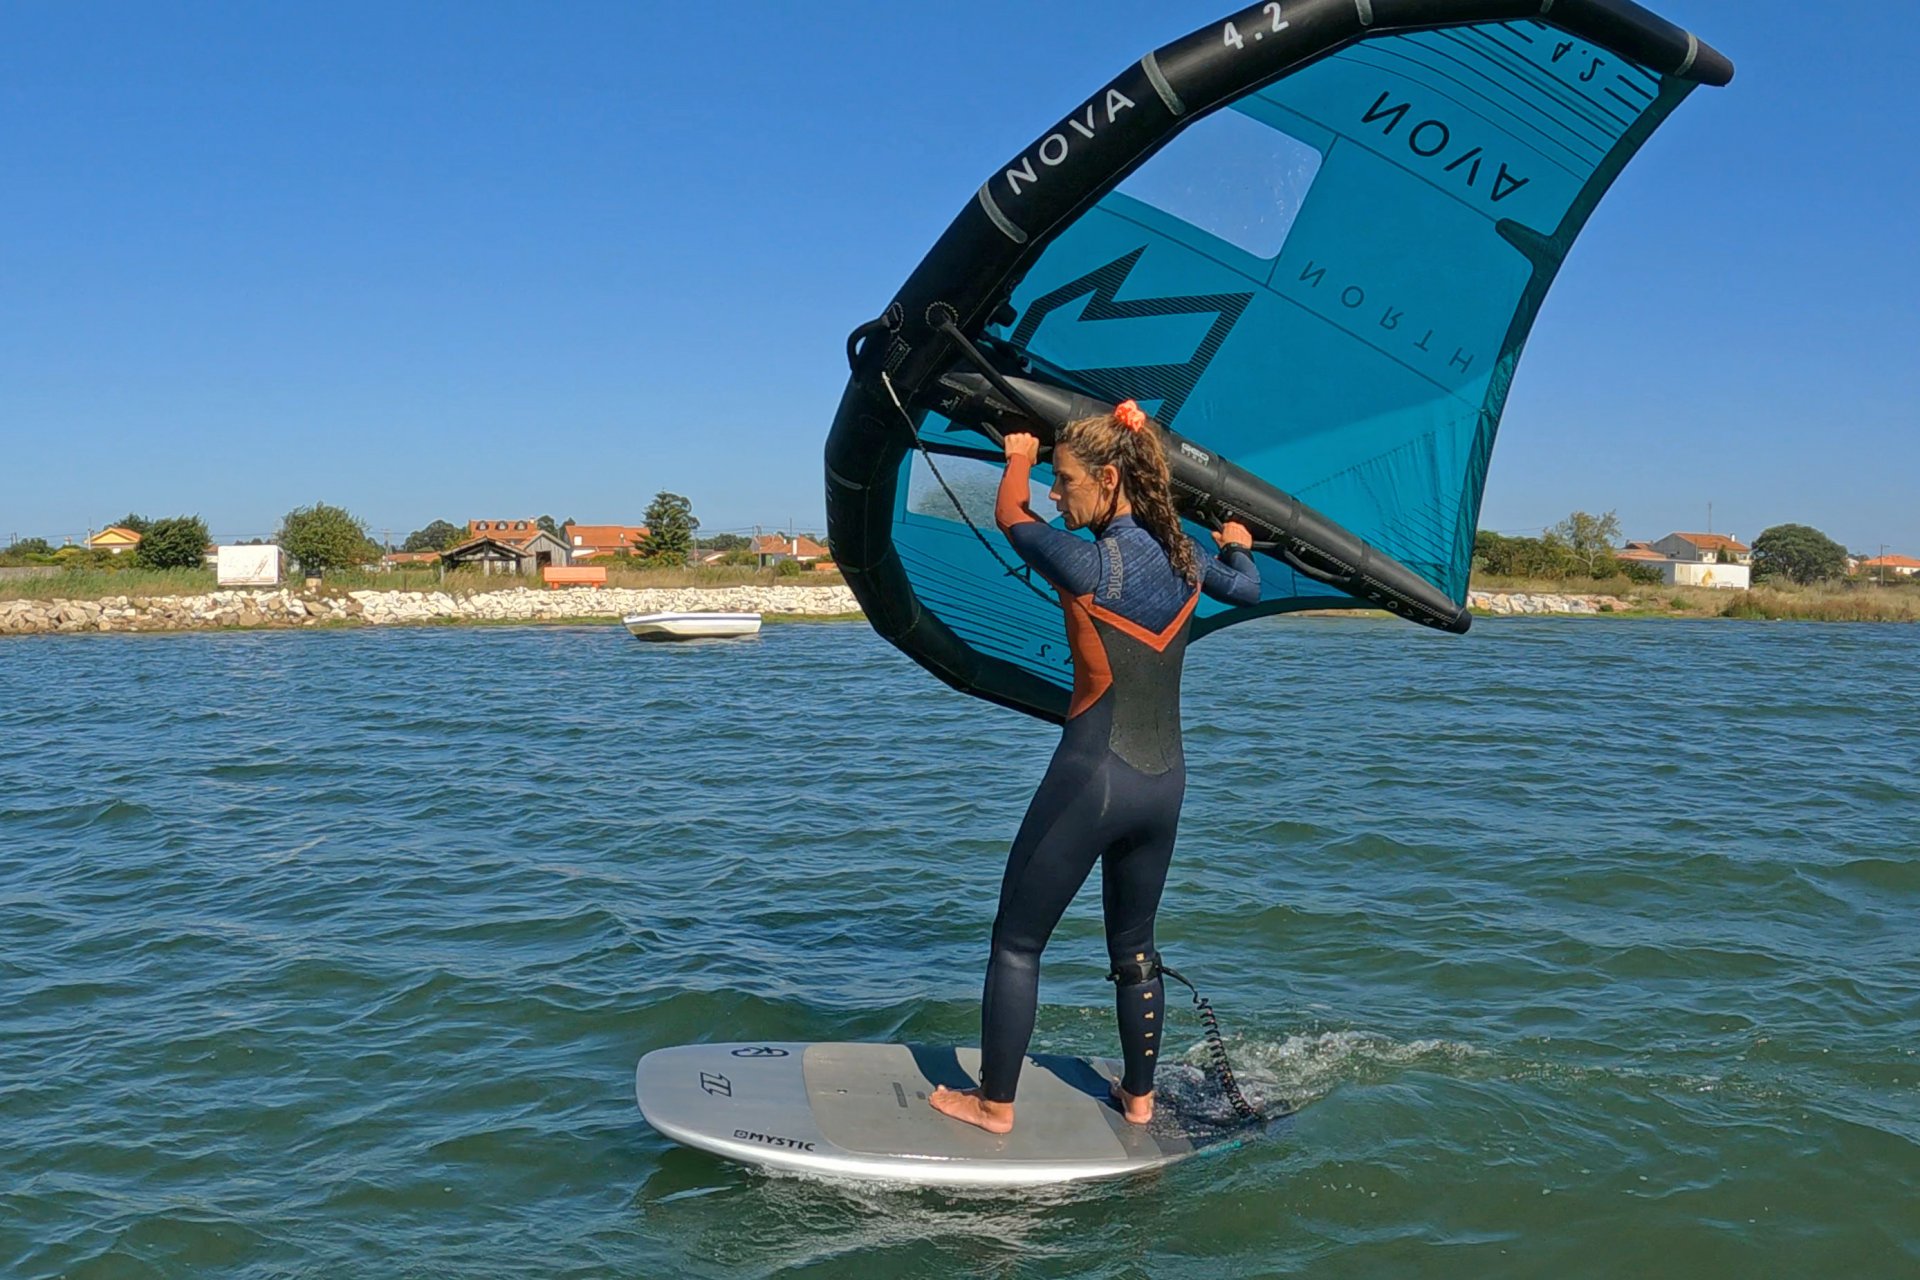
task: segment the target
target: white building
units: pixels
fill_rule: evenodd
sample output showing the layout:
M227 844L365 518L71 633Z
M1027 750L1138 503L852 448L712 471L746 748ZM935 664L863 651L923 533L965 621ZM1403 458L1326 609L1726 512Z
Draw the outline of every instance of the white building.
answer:
M1628 564L1640 564L1659 569L1666 584L1746 591L1751 585L1751 548L1727 536L1716 534L1674 533L1654 542L1629 542L1616 558Z

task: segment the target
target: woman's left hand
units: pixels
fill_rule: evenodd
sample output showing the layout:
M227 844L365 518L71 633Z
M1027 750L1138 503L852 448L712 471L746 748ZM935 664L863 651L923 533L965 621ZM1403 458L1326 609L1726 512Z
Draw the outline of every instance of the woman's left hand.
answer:
M1005 435L1003 439L1003 449L1005 457L1009 460L1023 460L1030 465L1037 465L1040 445L1038 438L1030 433L1013 432Z
M1223 550L1230 545L1250 552L1253 540L1251 533L1247 527L1236 521L1229 520L1224 523L1221 529L1212 533L1215 541Z

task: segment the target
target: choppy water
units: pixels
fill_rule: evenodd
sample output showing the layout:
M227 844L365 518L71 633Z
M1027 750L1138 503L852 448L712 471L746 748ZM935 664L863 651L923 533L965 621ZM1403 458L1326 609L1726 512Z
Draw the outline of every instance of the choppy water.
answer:
M1161 945L1221 1006L1241 1070L1307 1106L1267 1140L1145 1180L1018 1196L914 1192L761 1175L667 1144L642 1124L630 1095L633 1062L650 1048L702 1038L974 1040L979 969L1005 847L1053 742L1048 729L949 693L856 624L770 627L757 642L658 648L609 627L41 638L0 645L0 1275L36 1276L1382 1276L1914 1276L1920 1260L1920 630L1785 624L1484 621L1464 640L1366 620L1255 623L1199 644L1188 673L1191 787ZM1110 996L1091 891L1050 949L1036 1049L1111 1053Z

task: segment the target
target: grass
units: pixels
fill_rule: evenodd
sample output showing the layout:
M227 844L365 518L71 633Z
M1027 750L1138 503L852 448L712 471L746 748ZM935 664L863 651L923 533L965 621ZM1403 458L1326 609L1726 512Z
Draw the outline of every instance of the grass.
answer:
M113 569L64 569L51 576L30 578L0 578L0 600L97 599L114 596L135 596L158 597L202 594L216 589L216 574L210 569L177 570Z
M1697 587L1636 584L1624 578L1592 582L1585 580L1546 581L1475 578L1473 590L1502 593L1614 595L1626 602L1626 608L1611 611L1614 617L1728 618L1746 620L1793 620L1843 622L1920 622L1920 582L1881 585L1871 581L1803 586L1773 583L1741 593Z
M1763 588L1740 593L1722 606L1720 616L1737 619L1845 622L1920 622L1920 589L1864 587L1837 590L1805 589L1790 591Z
M215 573L211 569L153 570L130 568L109 570L92 568L62 570L51 576L30 578L0 578L0 600L98 599L116 596L162 597L204 594L218 589ZM712 589L778 586L822 587L845 585L839 573L811 572L780 577L773 570L738 567L691 567L680 569L612 569L607 586L622 589ZM359 590L470 593L542 587L539 578L460 571L441 577L434 569L385 572L344 571L325 577L322 594L336 595ZM288 585L299 591L301 581L294 579Z

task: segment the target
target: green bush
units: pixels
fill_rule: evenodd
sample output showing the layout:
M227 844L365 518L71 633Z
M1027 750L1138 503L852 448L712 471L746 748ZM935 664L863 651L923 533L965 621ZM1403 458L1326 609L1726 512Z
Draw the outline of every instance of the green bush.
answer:
M800 561L786 558L775 563L774 568L774 576L779 577L792 577L801 576L809 572L808 567Z
M209 541L208 531L205 522L197 516L178 516L152 522L131 556L141 568L163 570L202 567Z
M327 570L351 567L380 559L380 549L369 537L365 524L343 509L316 502L312 507L295 509L286 515L276 541L308 576L317 576Z

